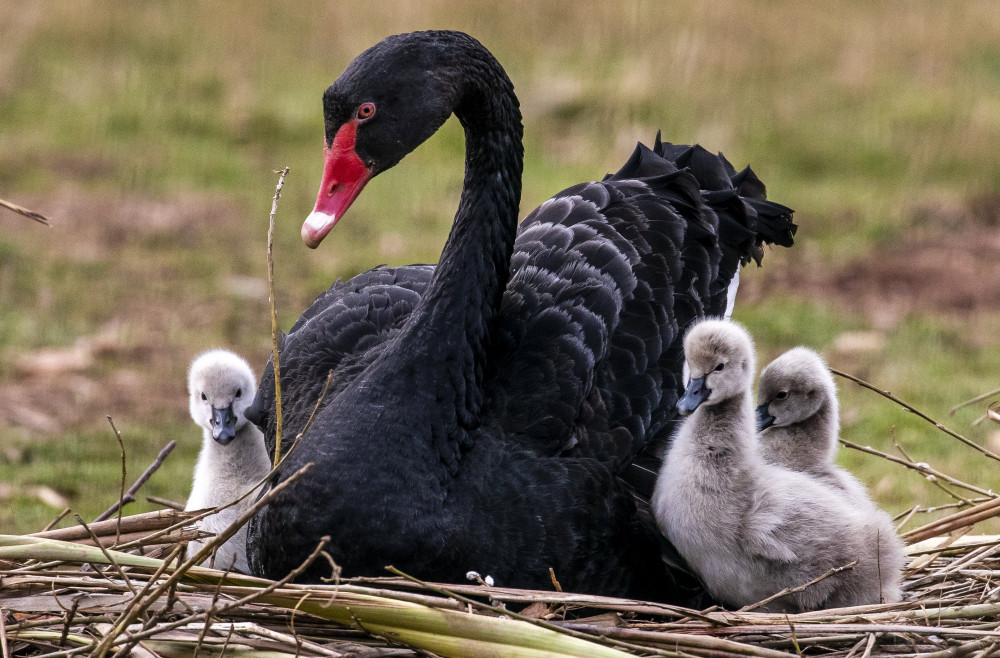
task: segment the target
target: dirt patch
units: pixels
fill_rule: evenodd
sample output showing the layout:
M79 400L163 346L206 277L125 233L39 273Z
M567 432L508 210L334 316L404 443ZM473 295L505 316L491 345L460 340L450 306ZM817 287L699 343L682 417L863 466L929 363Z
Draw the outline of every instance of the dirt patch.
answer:
M825 300L868 317L876 328L889 328L910 313L928 313L961 319L1000 311L1000 198L990 196L978 199L958 209L925 209L915 212L913 228L896 243L874 246L870 252L843 265L827 268L802 252L792 255L778 266L766 267L747 278L747 298L759 300L775 294Z

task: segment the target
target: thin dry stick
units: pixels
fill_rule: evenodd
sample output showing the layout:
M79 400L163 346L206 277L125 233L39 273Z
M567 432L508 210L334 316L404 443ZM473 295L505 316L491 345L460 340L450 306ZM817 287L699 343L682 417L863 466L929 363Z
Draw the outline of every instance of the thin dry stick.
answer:
M118 503L118 520L115 543L117 544L120 536L120 531L122 512L123 501L125 492L125 483L127 475L126 470L126 457L125 450L121 434L114 425L113 418L109 415L107 418L112 429L120 446L122 471L120 489L120 497Z
M952 417L958 410L971 405L983 401L1000 393L1000 388L998 388L956 405L949 410L949 413Z
M69 634L70 628L76 616L80 602L80 598L74 598L70 609L65 610L65 620L58 644L60 647L65 646L66 640ZM56 603L62 607L58 600L56 596Z
M74 515L78 523L84 527L96 545L102 552L109 562L116 570L133 595L137 595L137 591L126 574L124 572L122 568L114 559L86 523L79 515Z
M170 509L177 511L184 511L185 505L168 499L152 495L148 495L145 497L148 502Z
M206 615L203 627L199 634L197 643L195 647L193 658L197 658L199 652L206 636L212 625L213 614L211 611L215 609L221 593L222 584L229 575L235 560L235 554L230 564L227 568L223 576L216 585L209 608L209 613Z
M101 521L108 518L117 511L119 511L124 505L135 501L135 494L162 465L165 459L176 446L176 441L172 440L160 451L155 459L150 465L129 488L124 494L121 499L95 519L95 521Z
M43 528L42 532L46 532L50 530L55 527L58 523L60 521L72 511L71 508L67 507L57 516L51 521Z
M294 447L311 426L318 411L327 393L332 382L333 372L332 370L328 372L327 378L314 406L301 432L299 432L293 444Z
M917 505L907 510L905 510L892 519L896 524L896 531L898 532L902 526L909 522L914 515L921 509L919 505Z
M228 603L219 608L214 608L171 623L134 634L126 634L115 638L111 644L117 645L134 640L141 640L150 638L160 633L203 620L207 614L221 615L230 610L241 607L268 595L295 579L305 571L315 561L329 541L330 537L323 537L312 553L307 557L303 563L294 569L285 577L240 599Z
M785 588L778 592L756 603L745 606L736 612L746 612L763 606L777 599L790 594L801 592L814 585L828 578L847 570L853 569L858 562L854 561L846 565L832 568L825 573L804 584L789 588Z
M228 633L219 653L220 656L226 656L226 651L230 643L234 633L234 625L231 624ZM295 657L298 658L298 656Z
M940 489L946 494L952 498L959 501L964 504L969 505L974 504L966 498L957 493L952 491L946 487L936 478L932 479L927 479L930 483ZM894 425L890 430L891 439L895 447L904 458L911 463L917 463L899 442L896 433L896 429Z
M840 443L846 447L877 456L928 476L940 478L954 485L993 499L999 496L995 493L961 481L923 463L913 463L892 455L867 446L863 446L840 438Z
M272 204L269 222L267 249L267 269L272 335L272 356L275 387L276 423L274 464L276 468L280 458L282 435L282 411L280 365L277 324L275 302L273 266L273 241L277 203L281 193L285 178L290 168L286 166L282 171L276 173L280 174Z
M985 455L1000 462L1000 456L988 449L955 432L929 416L901 400L889 392L879 389L873 385L852 375L830 368L831 372L856 383L863 387L873 391L900 405L906 410L914 414L933 425L941 431Z
M345 654L338 652L332 651L321 645L307 640L303 640L296 635L291 635L279 632L256 623L251 622L247 630L251 634L293 646L301 642L301 646L313 653L334 658L343 657Z
M0 199L0 207L5 208L21 215L27 217L47 226L51 226L50 221L47 217L41 214L16 204Z
M199 551L176 568L170 577L143 599L135 597L121 614L113 629L102 640L93 653L99 658L105 655L120 634L161 595L179 581L190 568L201 563L217 547L232 537L236 531L261 509L312 467L313 463L309 462L289 477L262 496L227 528L205 543Z

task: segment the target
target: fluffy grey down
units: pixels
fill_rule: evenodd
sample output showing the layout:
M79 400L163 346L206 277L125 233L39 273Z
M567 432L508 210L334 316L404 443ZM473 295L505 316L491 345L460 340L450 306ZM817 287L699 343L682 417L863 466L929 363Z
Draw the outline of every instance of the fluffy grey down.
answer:
M840 489L791 469L765 462L759 450L751 391L755 362L753 340L743 328L729 321L707 320L695 325L687 334L684 345L691 378L681 406L697 387L703 399L682 425L667 452L652 502L658 525L700 577L711 594L726 605L740 607L760 601L783 589L803 585L835 568L857 562L856 566L767 604L768 610L789 612L894 601L901 597L900 574L903 563L900 539L885 524L885 513L860 508L849 500Z

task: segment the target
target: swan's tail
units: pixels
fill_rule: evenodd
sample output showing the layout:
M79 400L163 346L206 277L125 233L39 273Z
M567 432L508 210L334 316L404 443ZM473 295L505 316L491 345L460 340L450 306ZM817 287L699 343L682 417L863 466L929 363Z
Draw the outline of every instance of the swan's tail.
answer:
M650 179L678 172L688 173L696 184L701 202L694 207L680 207L674 204L687 221L689 235L684 240L685 273L698 273L681 281L674 302L674 315L678 323L678 339L665 350L660 360L664 390L663 400L653 423L645 448L623 475L635 488L639 496L651 494L663 449L673 431L676 418L671 402L683 388L681 339L688 325L701 317L729 315L732 311L740 268L752 261L760 265L764 252L764 245L792 246L797 227L792 220L793 209L766 199L766 186L749 167L738 172L722 154L715 155L698 145L679 145L662 141L658 132L652 150L640 143L622 169L610 178Z

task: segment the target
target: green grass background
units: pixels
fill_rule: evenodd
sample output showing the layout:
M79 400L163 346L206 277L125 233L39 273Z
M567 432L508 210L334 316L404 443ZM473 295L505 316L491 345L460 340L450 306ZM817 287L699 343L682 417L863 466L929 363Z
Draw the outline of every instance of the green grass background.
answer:
M774 199L794 207L801 232L794 251L768 253L763 270L744 271L747 288L736 315L756 335L762 362L799 343L820 349L837 368L859 374L944 420L951 405L998 385L997 282L972 275L954 285L985 291L974 307L951 309L917 303L878 312L828 286L807 285L812 275L859 270L919 236L931 246L954 235L988 236L1000 188L1000 9L993 2L845 2L828 5L791 2L433 2L344 3L142 2L3 3L0 16L0 196L51 215L52 229L0 213L0 484L0 532L36 531L60 510L41 501L32 488L42 484L65 496L73 510L90 519L117 498L120 473L118 447L105 416L111 415L124 436L130 482L171 438L180 446L142 491L184 501L201 436L186 414L185 371L195 353L214 346L233 347L259 369L267 359L270 327L264 283L267 219L278 167L292 167L277 218L275 269L280 324L286 329L310 300L333 281L380 263L436 262L462 182L462 135L454 120L399 166L375 180L319 250L307 251L299 240L299 225L312 206L321 173L321 94L354 55L390 33L444 27L469 31L496 54L514 81L524 111L526 158L522 215L560 189L619 168L638 139L650 141L659 128L666 139L722 150L737 167L752 163ZM984 487L997 487L997 466L882 398L841 381L844 438L892 451L892 433L916 458ZM914 473L844 450L841 457L893 512L950 499ZM85 364L42 372L34 364L51 349L85 352ZM985 445L996 426L970 427L982 406L948 422ZM837 347L845 334L874 337L874 349ZM879 293L877 276L865 284Z

